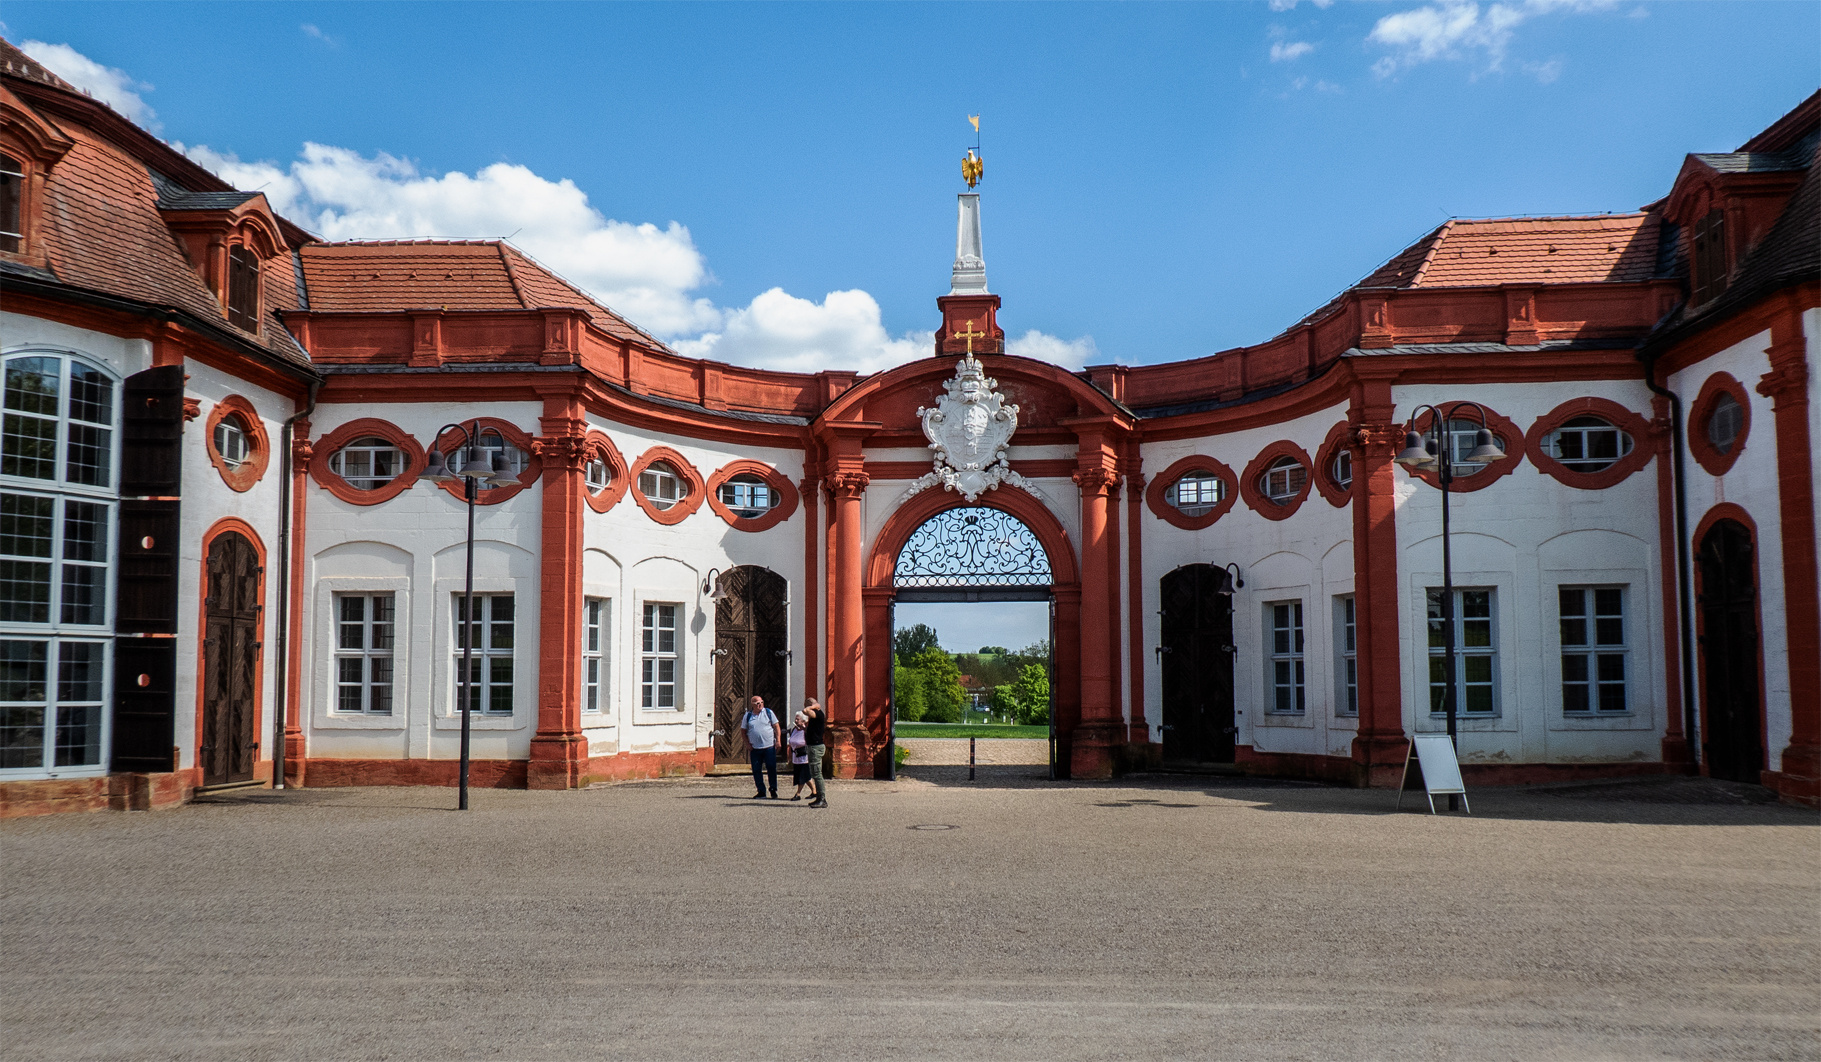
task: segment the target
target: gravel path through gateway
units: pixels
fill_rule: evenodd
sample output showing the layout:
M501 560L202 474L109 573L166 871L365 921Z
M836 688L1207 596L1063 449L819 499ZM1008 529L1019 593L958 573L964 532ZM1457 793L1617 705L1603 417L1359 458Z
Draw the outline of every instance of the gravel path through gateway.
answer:
M981 738L976 740L976 764L994 765L1048 764L1049 742L1043 739L998 738ZM899 738L896 743L911 753L906 765L967 765L969 752L969 738Z
M1821 995L1821 832L1811 811L1748 803L1692 785L1543 792L1476 789L1473 817L1389 812L1395 794L1220 780L1049 784L1014 766L1017 782L960 783L966 768L938 767L895 783L835 782L830 810L745 799L746 778L647 782L579 792L478 791L467 815L442 788L250 791L167 812L76 816L0 823L0 988L5 1059L654 1059L957 1058L1520 1059L1821 1058L1816 1001Z

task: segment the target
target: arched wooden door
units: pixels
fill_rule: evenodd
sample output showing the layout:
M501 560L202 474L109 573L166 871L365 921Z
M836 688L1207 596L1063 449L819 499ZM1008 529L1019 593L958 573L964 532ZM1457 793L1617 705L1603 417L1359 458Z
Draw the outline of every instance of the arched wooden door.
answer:
M1162 748L1166 763L1232 763L1235 758L1235 725L1231 589L1229 572L1211 565L1197 564L1177 568L1162 579L1160 648Z
M198 748L205 786L252 780L258 746L255 737L255 700L259 674L259 592L263 571L252 543L241 534L229 530L211 540L207 558L208 583L205 612L202 732Z
M788 669L788 583L781 575L759 566L739 566L722 575L719 585L726 595L716 606L715 647L715 763L745 762L745 745L735 732L750 697L757 695L777 715L782 729L788 729L792 711L786 700Z
M1703 670L1704 750L1709 773L1715 777L1758 784L1764 764L1759 688L1758 608L1751 532L1736 521L1720 520L1703 536L1697 555L1700 577L1698 606L1702 621L1700 656Z

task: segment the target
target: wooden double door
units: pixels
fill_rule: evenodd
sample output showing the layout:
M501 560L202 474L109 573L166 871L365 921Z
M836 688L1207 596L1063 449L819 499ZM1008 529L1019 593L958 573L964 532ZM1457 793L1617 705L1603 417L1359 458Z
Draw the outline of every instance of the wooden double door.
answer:
M198 749L205 786L252 781L258 746L256 738L256 700L259 677L260 586L263 574L255 548L245 536L230 530L213 538L207 557L207 591L205 611L202 729Z
M722 575L719 586L726 594L716 605L715 646L715 763L744 763L746 746L736 731L750 698L756 694L779 719L781 730L788 730L793 710L786 702L789 666L788 585L783 577L763 567L741 566Z
M1227 569L1195 563L1172 571L1161 580L1160 668L1161 672L1161 739L1164 761L1179 763L1231 763L1235 760L1236 726L1234 695L1232 597L1231 577Z
M1711 776L1759 785L1765 761L1760 711L1758 602L1751 532L1733 520L1720 520L1703 536L1696 557L1700 578L1698 605L1702 628L1699 645L1703 673L1704 757Z

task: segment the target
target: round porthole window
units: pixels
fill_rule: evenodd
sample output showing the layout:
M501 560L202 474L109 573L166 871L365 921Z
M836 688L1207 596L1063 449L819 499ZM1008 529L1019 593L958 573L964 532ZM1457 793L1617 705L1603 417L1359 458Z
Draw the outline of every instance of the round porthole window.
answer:
M687 488L673 467L666 462L658 461L648 466L638 475L638 489L640 494L659 510L667 510L673 507L687 496Z
M1274 461L1260 477L1259 490L1265 497L1280 505L1295 499L1305 488L1307 481L1307 469L1293 457L1283 456Z
M1732 395L1723 391L1713 403L1707 418L1706 435L1714 450L1722 456L1729 455L1737 444L1744 427L1744 409Z
M742 519L754 519L762 516L777 505L780 500L778 492L759 476L741 473L720 486L718 496L721 503Z
M251 454L252 448L245 424L238 414L228 414L215 425L213 436L214 446L224 468L229 471L236 471L245 465Z
M1167 498L1169 503L1185 515L1193 517L1203 516L1220 504L1227 497L1228 487L1224 480L1209 471L1197 470L1184 475L1170 487Z

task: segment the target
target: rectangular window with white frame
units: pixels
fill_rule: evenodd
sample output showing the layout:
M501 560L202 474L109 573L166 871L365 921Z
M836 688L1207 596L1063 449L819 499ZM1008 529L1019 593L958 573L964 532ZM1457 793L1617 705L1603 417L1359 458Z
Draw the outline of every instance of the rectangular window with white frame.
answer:
M1560 586L1558 590L1562 693L1562 705L1564 713L1580 717L1629 712L1627 675L1629 671L1624 586Z
M109 645L105 642L55 638L0 640L0 771L52 767L98 767L101 763L105 702L103 695Z
M1454 593L1454 650L1456 665L1456 710L1459 717L1493 717L1498 714L1496 614L1494 588L1455 588ZM1445 714L1447 640L1442 610L1443 590L1432 586L1426 590L1431 714Z
M1306 708L1306 681L1304 651L1304 609L1302 601L1269 603L1265 604L1268 620L1267 642L1269 649L1269 676L1272 688L1271 711L1292 714L1303 713Z
M515 606L513 594L476 594L473 599L474 613L472 624L468 622L464 595L456 592L454 599L455 634L453 650L456 680L456 701L461 697L462 665L466 648L471 638L473 648L468 690L467 709L474 714L510 715L514 709Z
M584 713L597 714L607 710L611 687L608 672L607 647L610 643L610 625L609 598L589 597L584 600L582 642L582 709Z
M336 713L391 716L393 707L396 609L394 593L339 593L334 595L336 634L335 651Z
M682 610L677 603L644 602L642 613L641 644L641 707L645 709L674 710L682 707L681 657L678 633L678 620Z
M1357 716L1359 711L1357 655L1356 595L1337 595L1334 599L1334 617L1336 637L1336 714L1344 716Z

